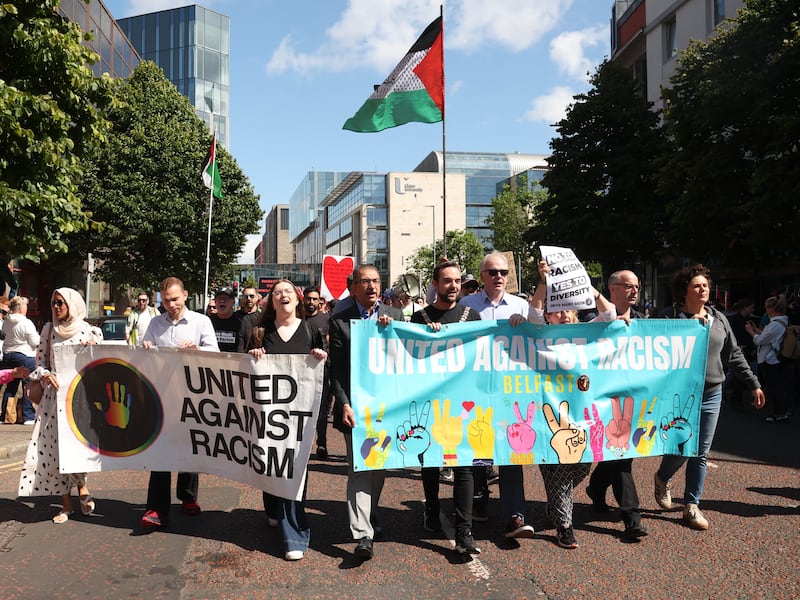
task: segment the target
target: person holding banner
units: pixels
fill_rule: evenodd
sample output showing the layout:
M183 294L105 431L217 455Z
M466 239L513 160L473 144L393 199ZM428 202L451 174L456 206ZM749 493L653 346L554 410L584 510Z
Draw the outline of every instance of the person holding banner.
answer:
M442 324L447 324L481 320L478 313L465 306L459 305L458 300L461 289L461 270L456 262L440 263L433 271L432 282L436 290L436 301L410 316L412 323L426 324L434 331L440 331ZM452 467L453 475L453 497L455 512L455 548L461 554L480 554L481 550L476 546L472 533L472 515L474 486L472 466ZM437 467L422 467L422 478L425 497L425 512L423 525L426 530L433 532L441 530L439 495L439 472ZM440 420L438 401L434 400L434 417L437 422L448 423L452 420L449 414L449 401L444 401L445 411ZM459 428L463 427L461 417L454 418ZM485 469L486 462L474 467L478 469ZM490 413L485 420L491 422ZM436 440L435 429L431 429ZM449 461L445 454L445 464Z
M62 287L55 290L51 296L52 322L44 326L37 350L36 369L29 375L32 382L38 381L44 388L37 411L31 439L21 473L18 493L21 497L62 495L62 508L52 519L55 524L66 523L74 512L70 491L73 486L77 487L81 510L84 515L91 515L95 509L95 502L88 490L86 473L61 474L59 468L58 419L57 394L61 383L56 372L53 349L58 346L81 344L85 345L99 343L103 340L102 332L85 321L86 305L79 293L71 288Z
M589 475L591 463L579 463L575 464L539 464L547 498L546 511L549 519L556 527L556 537L558 545L567 549L574 549L579 546L574 534L573 521L574 487ZM550 268L546 260L540 260L538 266L540 282L530 300L531 308L527 321L536 324L579 324L577 310L561 310L546 312L547 286L547 279ZM617 313L614 305L592 287L598 314L592 321L610 322L616 319ZM561 404L557 420L551 405L547 404L542 409L552 430L563 428L570 416L563 410L565 402ZM516 316L509 321L513 326L522 321L521 316Z
M509 320L515 313L526 319L529 312L528 302L506 291L509 271L508 263L504 253L492 252L484 257L480 264L480 278L483 285L483 291L463 297L459 302L478 313L482 320ZM499 483L501 500L504 512L508 515L505 536L509 538L532 538L534 533L533 527L525 523L524 477L521 465L499 466L500 479ZM473 473L476 497L474 507L474 517L484 521L488 520L486 505L488 501L488 481L485 469L476 468Z
M619 507L624 526L622 537L623 541L631 542L647 535L647 531L641 523L641 507L632 471L632 458L622 458L621 459L599 462L592 473L586 492L592 502L593 508L598 512L609 512L610 508L605 501L606 491L610 485ZM617 317L628 322L633 318L645 318L643 314L635 309L640 287L637 275L631 270L620 270L611 274L608 279L610 300L615 306ZM655 429L644 434L651 437L655 435Z
M297 287L289 280L281 279L274 284L269 294L259 324L254 328L248 352L257 360L261 360L263 356L271 354L309 354L318 360L323 361L327 358L327 353L324 349L324 341L320 329L309 325L305 318L304 304L300 301L301 295ZM303 500L290 500L263 492L263 502L270 526L279 527L286 550L285 559L291 561L302 559L307 551L310 539L310 529L305 510L305 492L306 484L304 482Z
M182 281L176 277L168 277L161 282L159 288L165 312L151 320L143 340L143 346L147 349L154 347L174 347L207 351L219 351L216 334L210 318L203 314L188 310L185 305L188 294ZM140 520L140 528L147 532L169 526L171 472L152 471L150 475L145 513ZM183 512L188 515L198 515L201 511L197 499L200 476L196 473L181 473L177 476L176 493L182 504Z
M721 407L722 387L726 370L731 370L736 376L752 393L754 408L761 409L765 403L765 396L758 378L751 370L746 359L724 314L708 304L711 284L709 269L700 263L679 270L672 276L671 289L678 310L676 318L695 319L710 327L707 363L698 435L698 456L690 458L676 455L663 455L659 469L654 476L654 496L660 507L666 510L673 508L671 493L672 478L682 465L686 462L683 521L694 530L706 530L710 525L699 508L706 476L707 459L712 443Z
M348 516L351 533L357 544L354 553L357 558L367 560L373 557L373 543L376 533L374 519L385 479L385 470L353 471L352 428L356 426L356 417L350 403L350 340L350 319L376 320L380 326L387 326L393 320L404 321L403 313L397 309L380 303L381 278L375 265L360 265L352 273L352 300L345 309L337 310L344 302L339 303L329 322L332 393L336 399L334 410L334 426L344 434L347 453L348 470L347 489ZM386 435L380 442L366 449L368 460L379 463L391 439ZM368 428L372 427L371 415L365 411L363 417ZM375 420L379 422L383 416L379 412Z

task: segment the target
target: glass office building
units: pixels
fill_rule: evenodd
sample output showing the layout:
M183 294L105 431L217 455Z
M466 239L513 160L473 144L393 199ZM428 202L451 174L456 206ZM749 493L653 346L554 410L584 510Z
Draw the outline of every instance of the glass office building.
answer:
M183 7L121 19L118 23L142 58L153 61L162 68L166 76L182 94L188 97L194 106L198 117L209 124L212 111L214 116L214 127L219 141L226 149L230 147L229 132L230 100L230 17L197 5Z
M486 225L486 220L491 214L493 200L510 177L529 170L547 171L546 155L458 152L447 152L446 159L447 173L456 173L465 175L466 228L474 233L485 245L489 246L492 232ZM442 152L431 152L413 171L417 172L441 172L444 167Z
M93 0L88 4L82 0L62 0L58 10L61 15L78 24L84 32L90 32L95 36L93 40L82 42L100 56L100 60L92 66L94 75L99 76L107 72L113 77L128 77L139 62L140 58L136 51L104 5L100 0Z

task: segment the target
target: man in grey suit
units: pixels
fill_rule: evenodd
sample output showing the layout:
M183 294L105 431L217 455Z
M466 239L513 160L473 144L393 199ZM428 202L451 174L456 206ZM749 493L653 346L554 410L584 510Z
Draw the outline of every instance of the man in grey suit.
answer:
M384 482L385 474L384 470L370 470L354 472L353 468L352 429L356 424L356 416L351 406L350 387L350 345L351 341L350 319L376 320L381 326L386 326L393 320L403 321L403 315L400 310L380 303L381 285L379 272L374 265L360 265L353 271L352 305L334 314L329 323L331 374L332 391L336 399L334 410L334 426L344 434L347 451L348 470L347 491L348 515L351 532L357 543L354 553L360 559L367 560L373 557L373 541L375 537L374 512L377 508Z

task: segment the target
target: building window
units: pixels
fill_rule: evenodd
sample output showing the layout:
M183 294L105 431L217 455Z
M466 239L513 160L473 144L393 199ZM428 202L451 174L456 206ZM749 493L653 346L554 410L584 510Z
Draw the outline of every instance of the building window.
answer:
M725 19L725 0L709 0L709 6L710 26L709 31L714 29L718 25Z
M289 226L289 208L280 208L280 230L287 230L288 232Z
M367 207L367 227L385 227L387 224L387 212L386 208Z
M676 55L678 51L677 47L676 22L675 16L674 15L665 21L662 27L664 42L664 62L671 60Z

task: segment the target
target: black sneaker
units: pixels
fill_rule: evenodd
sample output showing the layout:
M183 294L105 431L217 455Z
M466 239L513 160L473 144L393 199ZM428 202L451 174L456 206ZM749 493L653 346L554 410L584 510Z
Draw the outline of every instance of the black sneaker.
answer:
M437 532L441 531L441 524L439 508L438 507L434 508L425 507L423 523L423 527L426 531L433 532Z
M481 550L477 546L470 530L467 529L456 532L455 547L456 551L463 555L466 554L480 554Z
M558 545L563 548L570 549L574 549L578 548L578 544L572 526L558 526L556 536Z
M372 540L368 537L365 536L359 540L357 545L354 551L354 555L358 558L362 560L368 560L372 558L374 553L373 548Z
M586 489L587 496L591 499L592 503L592 507L595 512L602 513L606 513L611 511L611 507L606 503L604 493L601 497L601 494L593 489L590 485Z
M487 468L487 484L490 485L495 484L499 482L499 473L492 468Z
M328 457L328 452L325 446L319 446L316 451L316 456L318 460L326 460Z
M622 540L626 542L635 542L639 541L639 539L648 535L648 533L644 526L640 524L627 524L622 534Z

